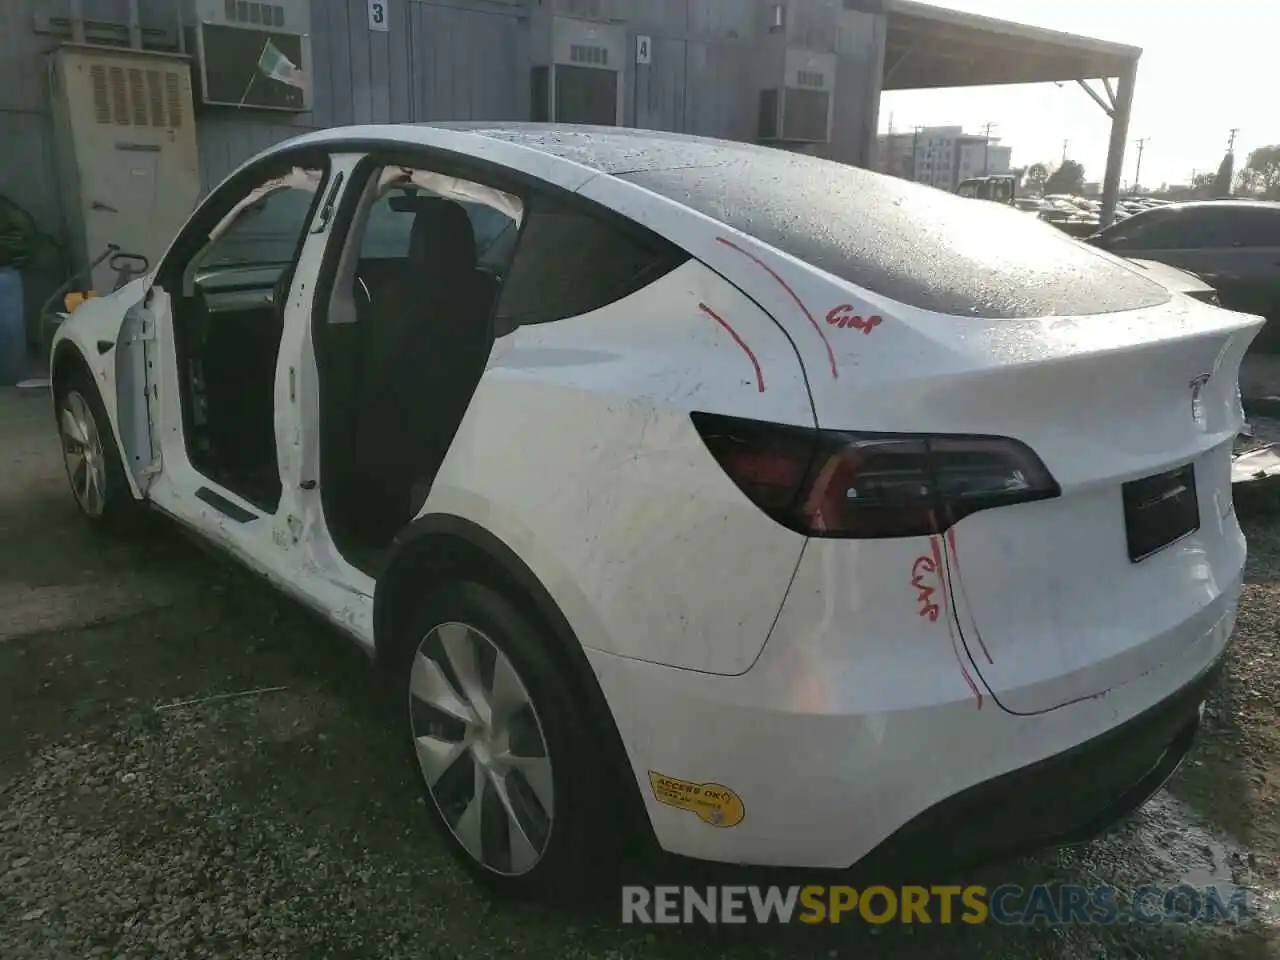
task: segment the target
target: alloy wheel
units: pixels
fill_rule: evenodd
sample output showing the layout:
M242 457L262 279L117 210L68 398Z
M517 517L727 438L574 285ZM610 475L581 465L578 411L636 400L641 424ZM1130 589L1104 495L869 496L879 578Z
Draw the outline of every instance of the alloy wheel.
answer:
M468 623L450 622L435 626L420 643L411 665L409 685L411 731L419 766L437 810L459 843L477 863L499 875L520 876L535 868L548 847L554 818L554 794L552 768L540 719L526 687L509 659L483 632Z
M101 439L96 422L89 405L81 393L74 390L66 393L59 416L60 431L62 439L64 461L74 496L84 513L95 518L102 516L105 505L106 465Z

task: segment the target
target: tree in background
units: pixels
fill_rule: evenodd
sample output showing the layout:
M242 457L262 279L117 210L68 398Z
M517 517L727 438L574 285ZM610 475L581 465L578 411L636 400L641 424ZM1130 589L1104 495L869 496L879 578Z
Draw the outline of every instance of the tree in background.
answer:
M1060 194L1077 195L1083 192L1084 184L1084 168L1078 161L1066 160L1050 174L1044 184L1044 194Z
M1280 199L1280 144L1257 148L1251 152L1247 162L1237 178L1237 184L1241 193L1259 195L1267 199Z
M1044 187L1049 175L1046 165L1042 163L1033 163L1026 169L1025 176L1025 180L1027 187L1034 191L1042 194L1044 191Z
M1213 181L1211 189L1213 198L1225 198L1231 196L1234 176L1234 153L1229 150L1224 156L1216 176Z

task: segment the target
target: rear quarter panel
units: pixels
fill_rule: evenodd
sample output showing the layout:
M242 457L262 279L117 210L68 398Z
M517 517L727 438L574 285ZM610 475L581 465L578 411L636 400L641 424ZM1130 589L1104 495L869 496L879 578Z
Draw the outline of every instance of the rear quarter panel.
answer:
M750 503L710 456L688 416L697 410L800 425L813 425L812 412L796 352L778 326L739 290L693 259L642 290L592 313L521 329L500 339L422 512L462 516L490 530L520 556L556 601L585 646L622 656L716 674L739 674L750 668L768 636L800 559L805 539L776 524Z

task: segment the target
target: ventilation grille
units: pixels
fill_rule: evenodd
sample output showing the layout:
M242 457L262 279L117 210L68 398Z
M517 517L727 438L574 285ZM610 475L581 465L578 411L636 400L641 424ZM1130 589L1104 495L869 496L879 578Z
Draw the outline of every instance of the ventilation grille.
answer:
M825 77L822 72L803 70L797 71L797 82L798 86L807 88L822 89L825 85Z
M284 8L277 5L255 2L251 0L225 0L224 14L226 21L269 27L283 27L285 23Z
M128 98L125 80L125 72L123 67L110 67L108 71L109 85L112 107L112 116L116 124L128 126L130 122L128 106Z
M100 64L94 64L90 71L96 123L108 125L111 121L111 107L108 94L106 68Z
M183 100L180 75L176 72L95 64L89 67L95 121L100 124L114 124L122 126L182 128L184 120Z
M165 76L168 112L168 126L179 130L184 124L183 101L179 74L169 71Z
M165 98L162 75L159 70L147 70L147 93L152 125L164 127L166 114L165 105Z
M132 118L134 126L144 126L148 124L148 105L144 83L144 73L141 69L133 68L128 70L129 94L132 111Z
M575 63L588 65L607 66L608 62L608 49L602 47L576 44L570 46L570 60Z

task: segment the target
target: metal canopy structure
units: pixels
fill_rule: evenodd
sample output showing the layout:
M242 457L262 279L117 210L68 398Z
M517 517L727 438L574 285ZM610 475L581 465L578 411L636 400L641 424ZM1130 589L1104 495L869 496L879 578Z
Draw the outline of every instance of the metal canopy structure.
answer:
M887 9L888 22L882 88L886 91L1050 82L1080 82L1113 121L1104 185L1102 221L1105 226L1112 219L1118 194L1138 60L1143 52L1139 48L932 6L910 0L892 0ZM1086 84L1088 80L1103 80L1106 94L1100 94Z

